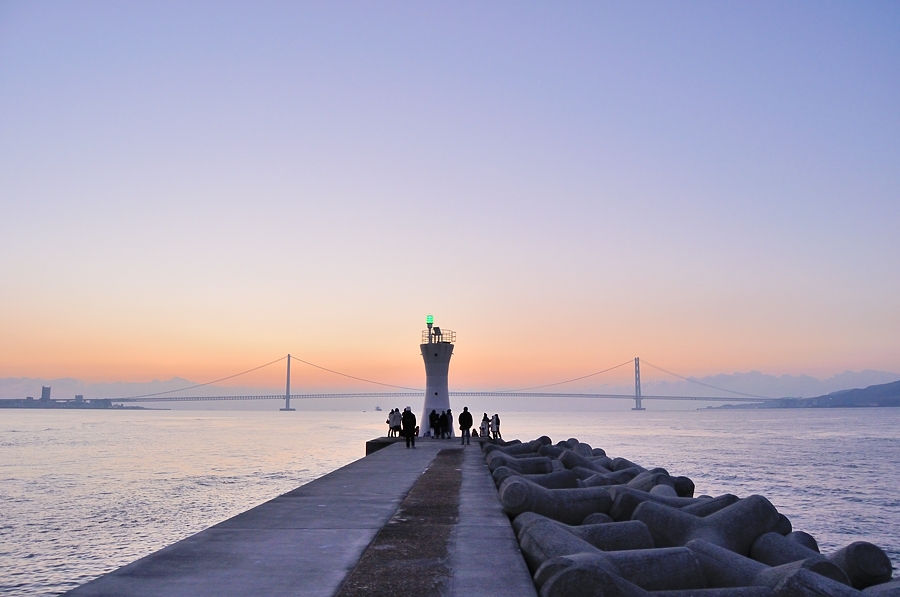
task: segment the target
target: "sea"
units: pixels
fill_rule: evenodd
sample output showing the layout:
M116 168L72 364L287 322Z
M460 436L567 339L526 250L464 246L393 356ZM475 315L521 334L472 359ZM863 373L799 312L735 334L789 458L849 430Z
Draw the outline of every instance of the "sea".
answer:
M57 595L290 490L364 456L364 441L386 434L385 412L308 411L20 410L0 411L0 595ZM824 554L857 540L867 540L885 549L896 567L900 561L900 408L853 409L648 411L500 412L503 438L528 440L547 434L554 442L572 437L648 467L664 466L671 474L690 476L696 484L696 494L764 495L792 521L794 529L812 533Z

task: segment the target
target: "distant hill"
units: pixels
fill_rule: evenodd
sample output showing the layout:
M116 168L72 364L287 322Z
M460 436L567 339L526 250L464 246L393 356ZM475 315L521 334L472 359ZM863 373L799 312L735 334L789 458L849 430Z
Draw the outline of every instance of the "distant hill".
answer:
M826 379L820 379L807 375L773 375L754 371L750 372L712 375L694 379L707 385L752 395L779 398L783 397L806 398L816 397L851 388L864 388L874 385L900 381L900 374L882 371L865 370L857 372L847 371L832 376ZM643 393L649 395L695 395L702 390L697 385L687 381L677 380L655 380L649 373L642 381Z
M843 408L866 407L900 407L900 380L895 382L873 385L860 389L843 390L812 398L784 398L763 403L727 404L720 406L706 407L710 409L749 409L772 408Z
M900 406L900 381L895 382L869 386L865 388L845 390L813 398L797 399L785 399L784 407L895 407Z

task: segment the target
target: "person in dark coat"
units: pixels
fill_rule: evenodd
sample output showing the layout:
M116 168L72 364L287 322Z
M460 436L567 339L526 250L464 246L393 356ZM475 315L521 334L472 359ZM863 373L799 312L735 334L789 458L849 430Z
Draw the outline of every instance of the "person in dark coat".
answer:
M464 407L463 411L459 416L459 422L461 433L461 445L470 445L470 430L473 425L473 418L467 407Z
M416 424L416 418L408 405L404 410L401 420L403 434L406 439L406 447L409 448L415 448Z
M430 434L432 438L437 439L440 433L439 424L439 416L434 408L429 415L429 421Z
M447 415L446 411L442 411L441 415L439 417L439 422L438 426L439 432L439 436L442 440L446 437L449 424Z

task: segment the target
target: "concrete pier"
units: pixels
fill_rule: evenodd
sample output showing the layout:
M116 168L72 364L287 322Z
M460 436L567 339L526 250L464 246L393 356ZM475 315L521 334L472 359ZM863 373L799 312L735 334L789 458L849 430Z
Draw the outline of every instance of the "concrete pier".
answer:
M296 595L330 597L354 589L346 581L360 565L384 562L383 544L374 549L379 533L408 508L414 512L416 494L437 491L442 503L438 549L430 551L434 560L431 564L446 570L434 578L435 595L468 596L481 592L502 596L536 596L535 588L477 442L465 448L451 440L418 439L416 450L406 449L404 443L396 443L285 494L70 591L67 595L82 597L268 596ZM367 595L398 594L391 586L397 568L371 579ZM446 495L442 493L439 476L457 473L457 483L449 482ZM403 541L413 544L423 538L413 531ZM437 463L431 475L422 474L434 463L443 462L441 474Z

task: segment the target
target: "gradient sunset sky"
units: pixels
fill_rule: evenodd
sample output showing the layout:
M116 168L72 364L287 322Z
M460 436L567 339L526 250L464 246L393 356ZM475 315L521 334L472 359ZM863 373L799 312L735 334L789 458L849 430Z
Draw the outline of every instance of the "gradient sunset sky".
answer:
M686 376L748 370L825 376L849 369L900 371L900 2L447 2L2 2L0 11L0 376L134 381L179 376L201 381L270 361L288 353L325 366L394 383L422 383L419 335L428 313L459 336L451 372L456 385L549 383L642 357Z

